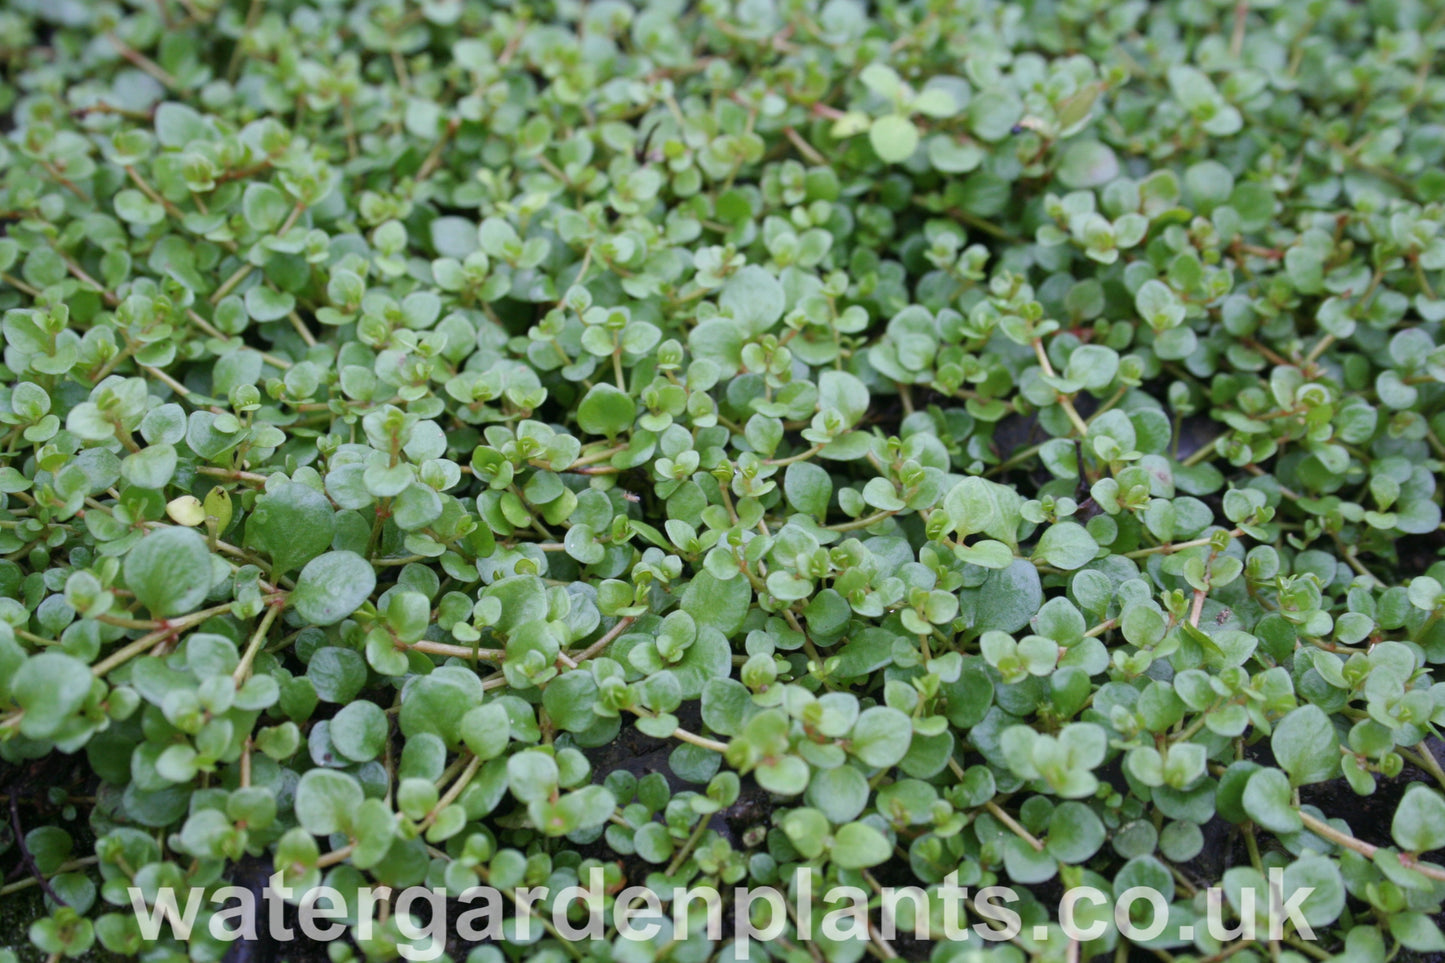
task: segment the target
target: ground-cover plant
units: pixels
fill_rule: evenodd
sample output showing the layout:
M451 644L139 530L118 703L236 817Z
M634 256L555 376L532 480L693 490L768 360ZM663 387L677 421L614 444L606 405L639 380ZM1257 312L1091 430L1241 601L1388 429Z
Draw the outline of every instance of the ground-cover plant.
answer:
M776 884L789 894L785 926L753 959L1404 961L1443 952L1445 781L1434 736L1445 717L1445 577L1438 482L1445 437L1445 80L1435 76L1445 25L1436 3L1125 2L564 2L502 6L478 0L9 2L0 13L0 312L0 814L0 939L22 958L222 959L204 905L190 939L144 937L127 890L218 889L279 872L288 886L552 889L607 873L603 940L569 940L552 927L446 948L455 960L703 960L742 952L726 938L624 940L610 922L621 888ZM880 889L1015 886L1021 930L1003 942L926 940L877 928ZM1105 907L1093 939L1064 932L1057 896L1074 885L1161 893L1168 926L1128 940ZM818 891L852 885L875 907L861 938L800 937L800 867ZM289 959L386 960L424 945L408 909L390 906L370 938L263 951ZM1224 922L1266 914L1270 879L1313 890L1283 933L1223 938L1207 925L1210 887L1222 887Z

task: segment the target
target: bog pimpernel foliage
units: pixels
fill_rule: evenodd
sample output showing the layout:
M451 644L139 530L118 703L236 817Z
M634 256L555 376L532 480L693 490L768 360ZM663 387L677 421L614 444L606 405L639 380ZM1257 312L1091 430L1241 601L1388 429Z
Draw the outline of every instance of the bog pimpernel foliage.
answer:
M776 960L1408 960L1443 951L1445 781L1433 736L1445 718L1445 572L1437 475L1445 455L1445 80L1436 75L1445 29L1438 3L1179 0L623 2L11 0L1 12L0 447L0 791L7 796L0 934L22 956L219 960L228 948L199 923L189 940L143 938L126 889L219 888L274 867L290 886L565 887L601 865L611 888L755 883L918 887L1016 885L1024 928L1010 943L796 939L795 924L751 953ZM505 939L446 948L454 960L702 960L738 953L728 940L578 941L508 930ZM1163 893L1171 926L1130 949L1106 907L1098 939L1067 940L1052 895L1084 882L1116 895L1141 885ZM1227 918L1279 868L1315 934L1222 943L1205 924L1206 888L1223 886ZM389 960L415 941L396 912L367 939L333 943L331 961Z

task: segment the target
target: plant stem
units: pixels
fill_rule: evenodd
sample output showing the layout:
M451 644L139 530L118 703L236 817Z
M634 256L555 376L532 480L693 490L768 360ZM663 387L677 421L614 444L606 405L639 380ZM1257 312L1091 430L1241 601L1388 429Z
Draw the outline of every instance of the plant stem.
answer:
M768 459L763 461L763 465L774 466L786 466L804 460L821 451L824 446L823 444L817 444L804 451L788 457L775 459Z
M231 607L231 603L225 603L179 618L166 621L165 626L143 636L92 666L92 675L99 677L136 656L148 650L167 637L205 621L210 618L229 611Z
M719 753L725 753L728 747L726 743L704 737L679 727L672 732L672 737L696 746Z
M237 667L234 671L233 677L238 688L243 685L248 677L255 658L259 651L272 624L285 604L278 602L268 606L247 647Z
M460 121L453 117L447 124L436 144L425 159L418 171L415 178L418 182L427 180L439 165L446 145L460 125Z
M1426 741L1423 741L1416 746L1416 751L1410 756L1417 756L1416 762L1421 768L1430 773L1441 787L1445 790L1445 772Z
M223 299L251 273L255 266L249 263L244 263L221 284L211 296L209 300L212 305L218 304Z
M1030 833L1010 815L990 799L985 805L985 809L1037 852L1042 852L1045 845Z
M108 33L107 37L124 58L167 88L171 90L178 90L179 86L175 78L153 61L130 46L113 33Z
M14 835L20 858L20 863L28 869L32 877L51 901L60 906L69 906L67 902L58 895L52 887L48 878L43 874L26 842L26 836L21 823L19 813L19 797L13 793L9 799L9 807Z
M475 775L482 763L481 757L473 755L465 767L448 789L422 821L422 829L431 826L441 811L453 803L467 786Z
M1057 398L1060 405L1069 419L1075 431L1080 438L1086 437L1088 433L1088 425L1080 415L1075 406L1071 397L1059 391ZM1047 377L1056 377L1055 371L1040 338L1034 338L1032 344L1041 368Z
M52 876L74 871L98 863L98 857L91 856L65 862L57 868ZM0 887L0 898L39 884L34 877L28 877Z
M1327 333L1318 341L1304 358L1305 364L1314 363L1335 340L1335 335Z
M1189 617L1189 624L1197 629L1203 606L1207 593L1205 590L1196 588L1194 592L1191 609Z
M1136 558L1158 553L1170 554L1191 548L1209 545L1212 541L1212 535L1178 543L1169 543L1124 553L1122 557L1131 558ZM1229 532L1230 537L1237 537L1243 534L1241 529L1235 528Z
M1216 445L1220 436L1211 440L1194 452L1180 463L1185 467L1192 467L1202 462L1207 460L1216 454Z
M288 318L292 326L308 347L315 347L317 343L316 339L311 333L304 321L296 310L289 312Z
M412 643L407 646L411 650L433 655L456 657L468 660L477 659L489 661L500 661L504 656L504 651L499 649L475 649L469 646L427 641L423 640Z
M1331 537L1347 563L1356 573L1368 579L1375 586L1383 588L1387 585L1358 560L1356 547L1346 544L1338 533L1331 533Z
M601 637L579 653L572 657L576 663L580 664L589 660L600 653L635 622L635 616L626 616L621 619Z
M815 165L822 166L827 166L827 160L792 127L788 126L784 130L784 134L803 156Z
M825 526L826 530L841 532L863 529L898 513L897 510L882 510L870 515L848 522Z
M724 753L728 748L727 744L691 732L679 726L671 733L671 737L718 753ZM630 707L630 711L643 718L656 718L655 713L639 707Z
M587 455L578 457L564 471L574 471L580 467L592 465L609 460L615 455L627 450L627 445L620 445Z
M93 616L97 621L114 626L131 629L154 630L162 627L161 623L151 620L141 620L112 615L108 613Z
M33 298L38 298L40 295L40 291L15 277L5 272L0 272L0 280Z
M220 478L262 485L266 484L267 476L251 472L221 468L212 466L201 466L196 469L197 473Z
M1380 851L1381 847L1375 846L1334 828L1323 821L1302 810L1297 813L1307 829L1321 838L1371 859ZM1408 854L1401 854L1401 863L1411 869L1430 879L1445 883L1445 869L1415 862L1413 858L1406 859Z
M670 877L677 873L700 841L707 829L708 819L704 816L700 816L698 824L684 844L677 852L664 871L665 876Z
M317 868L325 868L342 862L349 858L356 847L356 843L352 842L339 849L334 850L323 855L317 860Z

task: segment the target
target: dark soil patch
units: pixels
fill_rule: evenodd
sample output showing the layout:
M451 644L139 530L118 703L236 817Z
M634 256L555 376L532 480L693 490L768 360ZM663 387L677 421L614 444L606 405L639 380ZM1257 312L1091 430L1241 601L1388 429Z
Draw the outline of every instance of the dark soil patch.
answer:
M1401 574L1412 577L1424 574L1431 566L1440 561L1445 551L1445 531L1437 530L1420 535L1407 535L1395 539L1394 544L1398 560L1398 569Z
M99 783L83 755L51 752L42 757L16 762L0 761L0 836L0 884L33 883L36 869L19 843L19 838L42 826L55 826L65 830L72 840L71 859L92 853L95 836L87 821L89 806ZM30 925L48 914L44 890L36 883L0 899L0 946L14 949L22 963L39 963L45 956L31 945L27 936ZM120 959L96 944L80 961L108 961Z

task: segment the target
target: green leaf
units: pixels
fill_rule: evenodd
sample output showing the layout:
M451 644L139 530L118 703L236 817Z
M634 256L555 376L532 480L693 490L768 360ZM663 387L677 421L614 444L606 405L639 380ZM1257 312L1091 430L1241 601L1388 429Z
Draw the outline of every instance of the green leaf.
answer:
M1391 834L1396 843L1406 852L1421 853L1445 847L1445 800L1438 791L1418 783L1408 787L1396 809L1391 826Z
M1070 142L1062 151L1057 170L1057 177L1064 186L1077 189L1102 187L1118 176L1120 169L1118 160L1113 150L1100 142L1091 140L1076 140Z
M185 104L167 101L160 104L155 110L155 126L158 141L165 147L184 148L211 137L211 129L205 118L198 112Z
M1098 545L1084 527L1074 522L1060 522L1049 527L1040 538L1033 556L1054 567L1070 571L1081 567L1094 559L1098 552Z
M389 728L388 718L378 705L369 701L351 702L342 707L332 719L329 732L332 747L343 756L355 762L365 762L375 758L382 753Z
M1445 936L1432 918L1421 912L1401 912L1389 914L1389 925L1390 934L1404 947L1422 953L1437 953L1445 950Z
M979 91L968 104L967 114L972 130L982 140L992 142L1001 140L1011 135L1015 124L1022 118L1024 106L1017 95L1011 87L996 86Z
M165 220L166 212L163 206L154 202L139 190L127 189L117 193L114 200L115 213L125 222L149 226L158 224Z
M730 318L714 318L702 322L692 329L688 336L688 345L694 355L729 371L735 371L741 363L741 355L745 332L743 327Z
M24 713L20 720L20 733L28 738L42 740L57 736L70 717L81 708L91 691L93 678L89 666L70 656L59 652L47 651L31 657L22 664L10 682L10 690L16 703Z
M741 628L753 598L750 586L745 579L737 578L723 581L705 570L697 574L684 591L681 604L682 610L692 616L699 627L710 626L718 630L725 637L731 637Z
M794 510L819 518L823 517L826 513L833 489L831 478L826 470L809 462L804 461L788 465L784 477L784 488L788 501Z
M507 771L511 790L518 799L524 802L545 799L555 791L559 780L558 766L552 756L540 750L524 750L509 757L507 761Z
M963 174L978 168L986 156L979 144L972 142L959 142L943 134L935 134L928 139L927 151L930 164L938 171L948 174Z
M848 373L840 371L824 371L818 376L819 408L836 410L842 414L846 425L851 426L857 423L868 410L870 398L868 390L860 378Z
M462 724L470 709L481 701L483 691L480 682L470 670L456 667L442 667L425 676L415 680L407 687L398 718L398 725L403 735L410 739L420 734L436 735L449 747L455 746L462 738Z
M307 563L330 547L335 530L334 512L325 495L308 485L292 482L284 482L258 498L246 524L246 537L249 544L265 552L271 557L276 575L287 573Z
M477 223L466 218L454 216L437 217L431 222L430 231L433 245L439 255L460 260L479 249L478 228Z
M1152 279L1144 282L1135 294L1135 303L1140 316L1157 331L1163 331L1176 326L1184 319L1185 309L1174 292L1161 281Z
M671 858L675 848L674 843L665 826L660 823L650 822L640 827L634 836L633 843L640 858L655 865L665 863Z
M331 625L349 616L367 600L376 586L376 576L370 564L354 552L342 550L328 552L313 559L302 569L289 600L299 615L310 624L321 626Z
M1304 825L1292 804L1292 790L1288 777L1276 768L1261 768L1249 776L1242 798L1243 810L1255 823L1272 832L1285 834L1298 832Z
M247 290L244 300L247 312L254 321L261 322L271 322L286 317L295 307L295 297L289 293L277 290L261 283Z
M820 770L814 773L807 789L806 802L820 810L833 823L844 822L857 817L867 804L869 793L866 777L854 766L846 765L835 768Z
M346 829L363 801L363 789L352 776L331 769L312 769L303 774L295 788L294 809L298 822L311 835L324 836Z
M506 709L497 702L468 709L461 718L460 733L462 739L473 754L484 760L496 758L502 754L510 741L511 733ZM572 673L556 682L562 683L575 676L582 677L580 673ZM546 692L550 693L557 688L557 683L547 685ZM590 705L583 705L581 710L590 714Z
M628 395L609 384L599 383L589 390L577 409L578 426L584 431L590 434L612 437L631 428L636 412L635 403Z
M875 62L867 65L859 74L859 80L873 93L885 99L896 99L902 95L903 81L895 69L883 63Z
M995 630L1014 632L1024 627L1039 609L1044 597L1037 568L1026 560L1016 559L1006 568L991 572L976 589L962 593L961 612L967 617L971 616L973 628L978 631Z
M165 527L152 532L140 540L125 558L123 569L126 583L139 601L155 616L164 618L193 611L204 602L210 591L211 556L204 537L192 529L177 527Z
M1082 639L1087 627L1083 616L1067 598L1059 597L1050 600L1040 608L1034 620L1036 631L1059 645L1068 646L1076 643Z
M1280 765L1290 777L1291 784L1297 786L1327 781L1338 773L1340 762L1339 739L1333 724L1327 714L1316 705L1306 705L1295 709L1278 722L1271 737L1271 747Z
M351 701L361 690L367 679L367 671L364 658L354 650L332 646L326 646L315 651L308 664L306 674L317 696L328 702L345 704Z
M1023 498L1013 488L970 475L951 488L943 499L943 507L957 532L962 535L981 533L996 539L1011 548L1016 548Z
M141 488L162 490L173 478L178 464L178 455L173 445L161 443L153 445L126 457L121 464L121 475L127 482Z
M719 299L719 306L738 323L744 337L760 334L773 326L782 315L785 299L782 286L773 275L761 267L749 265L736 273L724 286Z
M280 226L292 206L281 191L269 184L253 182L247 186L242 198L242 214L249 228L258 233L270 233Z
M680 689L681 697L690 700L699 697L708 679L724 677L730 670L732 651L726 635L719 629L711 625L699 626L696 641L687 647L680 660L672 663L670 667Z
M832 827L827 817L817 809L802 807L790 811L783 819L782 826L790 842L805 859L815 859L824 851Z
M1305 921L1314 929L1321 931L1337 920L1345 906L1347 894L1343 877L1335 860L1319 854L1308 852L1285 868L1281 886L1281 897L1287 901L1294 893L1304 890L1312 891L1297 905Z
M920 135L916 126L905 116L894 114L875 119L869 129L869 140L880 159L888 163L900 163L910 157L916 150L920 142Z
M875 706L863 711L855 724L850 742L850 751L867 765L876 768L885 768L896 764L906 755L911 744L913 729L910 719L902 712L891 707Z
M1056 807L1049 821L1046 843L1047 852L1054 858L1065 863L1077 865L1083 864L1099 850L1106 838L1106 831L1102 822L1092 809L1084 803L1076 801L1064 801Z
M509 635L520 626L546 618L548 607L545 585L535 576L521 575L498 580L483 590L483 597L497 600L501 616L495 620L496 630Z
M872 826L861 822L851 822L839 828L835 834L830 856L835 865L847 869L860 869L881 864L892 856L892 848L885 836Z
M786 755L761 762L755 770L755 776L760 786L769 792L785 796L793 796L803 792L808 785L810 774L809 765L802 759L793 755Z

